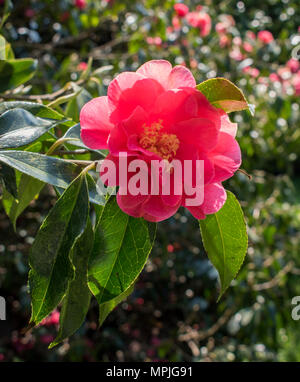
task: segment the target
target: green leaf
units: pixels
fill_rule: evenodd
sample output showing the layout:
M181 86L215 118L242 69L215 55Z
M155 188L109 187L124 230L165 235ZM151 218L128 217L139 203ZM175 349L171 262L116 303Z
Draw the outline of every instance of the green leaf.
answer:
M111 197L106 204L98 221L95 232L95 239L94 246L89 266L89 287L100 305L114 299L128 289L135 281L142 270L147 260L149 254L152 248L153 242L155 236L156 224L147 222L142 218L133 218L122 212L117 203L115 197Z
M79 94L71 100L69 101L67 105L65 114L69 117L78 122L79 120L79 116L81 108L89 101L93 98L92 97L91 95L88 91L74 83L72 83L72 87L74 92L79 92Z
M247 235L246 226L242 210L236 198L231 192L227 191L227 199L223 207L216 213L208 216L203 220L199 220L202 238L205 249L210 260L217 270L219 274L221 283L221 289L219 299L236 276L244 260L247 249L248 242Z
M27 111L19 108L15 108L4 113L0 117L0 149L9 148L17 148L31 143L36 140L52 128L56 126L60 121L54 120L46 119L34 116L34 115Z
M67 188L69 184L78 174L80 170L75 164L66 161L62 159L47 156L42 154L24 151L6 150L8 151L0 151L0 161L20 171L41 181L58 187Z
M4 164L1 164L0 167L0 178L2 181L4 186L10 194L16 198L17 196L17 188L15 170L10 167Z
M44 186L44 183L40 181L25 174L21 174L21 176L18 182L18 187L17 196L14 198L9 194L5 192L3 194L3 198L2 200L4 208L12 223L15 231L16 231L16 225L17 219L24 210L25 210L32 200L36 198L39 194Z
M29 281L32 303L32 313L30 322L37 324L50 314L53 309L58 305L66 293L69 282L74 278L74 269L69 256L70 251L74 243L78 237L84 230L86 226L88 217L89 207L87 184L85 175L79 175L65 191L50 212L44 221L38 232L30 252L29 258L29 262L31 269L29 275Z
M28 111L37 117L43 118L47 118L52 119L61 120L65 119L64 115L59 113L45 105L33 102L21 101L10 101L8 102L4 102L0 103L0 114L2 114L6 111L11 110L16 108L20 108ZM67 123L71 125L70 126L74 124L75 123L71 121L67 121Z
M4 37L0 35L0 60L5 60L6 58L6 41Z
M213 78L205 81L197 85L196 88L204 94L211 104L222 109L228 113L242 110L249 109L252 114L254 108L249 106L242 91L230 81L224 78Z
M4 61L0 61L0 92L3 92L7 90L15 88L31 79L36 71L37 65L37 61L33 59L29 58L23 59L12 59Z
M0 26L0 28L2 28L5 22L9 16L13 8L13 5L11 0L5 0L4 5L3 15L1 19Z
M106 201L104 196L98 193L96 184L93 178L90 174L87 173L87 180L89 192L89 197L91 202L98 205L102 206L104 205Z
M133 284L125 291L119 295L115 298L107 302L100 305L99 308L99 326L101 326L109 314L117 305L123 301L133 292L134 288L134 284Z
M70 258L75 270L75 275L74 280L70 281L63 302L60 318L60 326L58 334L55 340L50 344L49 348L53 347L74 333L82 324L88 311L91 295L87 282L88 265L89 257L93 247L94 235L93 228L89 218L86 227L82 235L77 240L74 245L70 254Z
M42 182L50 184L56 187L66 189L80 171L80 168L74 164L65 160L33 152L8 150L9 151L0 151L0 162L4 163ZM105 198L97 192L96 184L92 177L87 173L87 180L89 189L89 193L91 202L101 205L105 204Z

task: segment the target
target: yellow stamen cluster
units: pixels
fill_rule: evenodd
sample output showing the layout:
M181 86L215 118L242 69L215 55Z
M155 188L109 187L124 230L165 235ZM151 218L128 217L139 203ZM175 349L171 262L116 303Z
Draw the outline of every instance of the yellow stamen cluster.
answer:
M144 131L139 140L140 145L145 149L160 156L161 157L169 161L174 157L178 149L180 144L179 140L175 134L164 133L160 130L163 128L162 119L157 122L153 123L148 127L145 123L143 126Z

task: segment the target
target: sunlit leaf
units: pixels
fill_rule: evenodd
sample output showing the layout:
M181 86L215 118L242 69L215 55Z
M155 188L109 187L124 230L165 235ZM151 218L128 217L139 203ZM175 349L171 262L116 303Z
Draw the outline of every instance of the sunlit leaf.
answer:
M236 198L231 192L227 191L227 199L223 207L216 213L208 216L203 220L199 220L203 243L209 259L218 271L221 283L221 287L219 299L229 286L231 282L236 276L244 260L246 254L248 242L247 235L246 226L242 210Z

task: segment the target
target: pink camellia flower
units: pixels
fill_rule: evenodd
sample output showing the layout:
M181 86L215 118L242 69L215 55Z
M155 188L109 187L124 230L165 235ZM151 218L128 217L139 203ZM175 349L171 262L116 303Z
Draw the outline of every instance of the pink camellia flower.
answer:
M87 4L86 0L75 0L75 5L78 9L83 10L86 8Z
M293 58L291 58L286 64L286 66L290 69L292 73L296 73L299 69L300 68L300 64L298 60Z
M241 163L241 154L239 146L235 139L237 124L231 123L226 113L222 109L214 107L196 87L195 79L190 71L181 65L173 67L167 60L153 60L144 64L135 72L122 72L109 84L107 96L98 97L85 104L80 113L81 137L85 145L93 149L108 149L109 153L102 164L100 172L102 179L109 164L113 163L117 170L116 184L108 184L112 186L119 186L117 201L120 208L126 213L134 217L143 217L149 221L162 221L172 216L180 206L186 207L198 219L204 219L206 215L216 213L226 201L226 193L221 182L233 176ZM171 185L182 184L182 194L177 194L172 186L169 194L165 196L160 187L157 195L151 192L134 194L128 190L124 193L124 186L119 177L126 171L127 182L126 186L132 182L134 174L129 168L136 159L146 162L145 178L151 175L150 164L156 161L170 164L174 159L183 164L189 161L193 169L188 182L194 185L197 171L196 162L203 161L203 203L190 207L185 189L185 180L177 176L176 172L170 171ZM120 168L120 159L125 154L128 161L128 167L124 169Z
M174 5L174 9L177 15L177 16L181 18L186 16L186 15L189 11L189 9L187 5L180 3L178 3Z
M264 30L257 33L259 34L257 36L260 41L265 44L268 44L274 40L274 38L271 32L267 31L268 30Z

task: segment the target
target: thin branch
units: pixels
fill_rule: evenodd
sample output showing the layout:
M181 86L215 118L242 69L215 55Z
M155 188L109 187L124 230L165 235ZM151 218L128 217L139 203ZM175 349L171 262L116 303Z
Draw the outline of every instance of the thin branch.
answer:
M95 161L79 160L63 159L67 162L73 163L78 165L81 166L87 166L91 165L95 163Z
M90 151L86 149L79 149L77 150L69 150L71 151L65 150L61 150L55 153L55 155L63 156L66 155L81 155L90 153Z
M282 277L288 273L291 272L294 265L294 263L292 260L285 265L283 269L279 271L275 277L269 281L262 283L253 285L252 288L255 291L260 291L272 288L276 286L280 283Z
M26 100L36 101L37 100L45 100L52 101L56 99L58 97L62 95L70 89L72 85L71 83L67 83L64 87L55 92L46 94L38 95L28 95L24 94L20 95L11 93L0 94L0 98L5 99ZM74 83L79 86L83 84L86 80L87 79L81 79Z
M201 341L205 339L214 335L231 317L235 310L234 306L226 309L222 316L217 320L217 322L208 329L204 331L198 331L193 329L187 333L183 334L180 335L178 339L181 341L188 342L192 340L197 341Z

